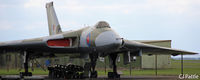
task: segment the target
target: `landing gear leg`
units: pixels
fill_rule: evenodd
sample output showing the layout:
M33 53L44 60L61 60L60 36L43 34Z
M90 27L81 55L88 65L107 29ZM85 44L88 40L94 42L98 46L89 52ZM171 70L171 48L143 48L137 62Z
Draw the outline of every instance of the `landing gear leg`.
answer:
M23 52L24 56L23 54L24 58L24 68L25 72L20 72L20 77L23 78L25 76L32 76L32 73L30 72L28 72L28 60L29 54L25 51Z
M84 77L91 78L97 78L97 71L95 70L97 58L98 58L98 54L91 54L89 55L90 61L91 62L87 63L89 62L85 63L84 68Z
M116 64L117 54L110 54L109 57L111 58L112 62L113 72L108 72L108 78L120 78L120 76L117 72L117 68Z
M91 74L91 64L88 62L86 62L84 66L84 73L82 75L84 76L81 78L90 78Z
M91 66L91 74L90 78L97 78L97 71L95 70L97 58L98 58L98 54L90 54Z

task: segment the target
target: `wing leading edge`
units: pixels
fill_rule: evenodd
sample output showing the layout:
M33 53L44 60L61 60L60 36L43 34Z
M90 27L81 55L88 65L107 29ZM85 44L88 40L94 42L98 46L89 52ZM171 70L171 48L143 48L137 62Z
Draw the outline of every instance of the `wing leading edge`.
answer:
M15 41L1 42L0 45L0 51L3 52L15 52L28 50L32 49L30 50L35 50L40 51L42 47L43 48L47 48L45 41L43 41L43 38L36 38L34 39L19 40Z
M176 49L164 47L157 46L153 45L147 44L137 41L124 40L124 43L123 48L124 48L131 51L134 50L142 50L142 52L148 52L146 53L151 52L156 52L154 53L150 53L153 54L170 54L174 55L183 54L189 54L187 55L194 54L199 54L197 53L188 51Z
M63 35L65 34L59 34L51 36L50 36L38 38L30 39L21 40L5 42L1 42L0 45L0 53L12 52L16 52L27 51L33 52L50 53L74 53L78 52L77 47L78 47L77 40L79 39L75 38L78 36L74 36L66 37L68 36L64 37ZM70 34L69 31L68 33L64 33L66 34Z

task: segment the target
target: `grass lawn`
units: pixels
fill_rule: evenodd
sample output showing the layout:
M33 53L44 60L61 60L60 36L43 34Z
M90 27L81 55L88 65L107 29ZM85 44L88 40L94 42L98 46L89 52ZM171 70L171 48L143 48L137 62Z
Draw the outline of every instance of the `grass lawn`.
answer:
M184 74L195 74L200 75L200 60L184 60L184 68L183 70ZM171 67L173 68L167 69L160 69L157 71L158 75L179 75L181 73L181 69L180 66L181 68L180 64L181 66L180 60L172 60L172 62ZM155 75L155 70L151 69L152 70L132 70L132 76L137 75L135 76L142 75ZM0 75L9 75L7 74L12 75L10 74L14 75L18 75L20 71L17 70L19 69L11 69L8 71L5 69L0 69ZM45 71L40 68L36 68L32 73L34 74L32 75L46 75L48 74L48 70L46 71ZM129 69L124 69L122 70L117 70L123 73L121 74L123 75L130 75ZM105 73L105 71L101 69L97 71L99 72L98 73L99 75L107 75L107 72L110 71L111 71L111 69L107 70L106 74ZM31 71L30 69L29 71Z
M20 72L24 72L24 70L19 71L18 69L11 69L8 71L5 69L0 69L0 75L19 75ZM32 70L32 74L35 75L47 75L48 74L48 70L45 71L40 68L36 68L33 72ZM31 69L28 70L31 71Z
M157 70L157 75L170 75L168 76L173 75L179 75L181 73L181 69L179 68L173 68L171 69L163 69ZM132 70L131 74L132 76L137 75L135 76L142 75L155 75L155 70ZM187 74L196 74L200 75L200 68L184 68L184 72L182 73ZM122 70L124 71L119 70L118 71L122 72L122 75L130 75L130 71L128 70ZM101 70L97 72L99 73L97 74L101 75L107 75L107 73L105 74L105 71ZM112 70L107 70L110 71Z

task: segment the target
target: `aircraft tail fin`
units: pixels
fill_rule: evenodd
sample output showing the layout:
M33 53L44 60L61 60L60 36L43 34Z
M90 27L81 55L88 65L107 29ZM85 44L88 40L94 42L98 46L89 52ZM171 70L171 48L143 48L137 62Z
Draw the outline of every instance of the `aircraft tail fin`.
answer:
M62 33L62 31L59 23L57 18L56 13L53 6L53 2L48 2L50 3L46 3L47 19L48 19L49 33L49 35L54 35L60 33Z

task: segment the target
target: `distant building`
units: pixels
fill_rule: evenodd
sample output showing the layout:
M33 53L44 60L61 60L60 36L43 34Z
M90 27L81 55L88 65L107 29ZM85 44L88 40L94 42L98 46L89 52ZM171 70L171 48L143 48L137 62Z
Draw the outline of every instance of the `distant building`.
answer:
M141 68L155 68L155 62L156 56L154 55L150 55L152 56L146 55L150 53L143 53L142 57L141 58ZM171 55L169 54L163 55L159 55L159 54L158 52L157 59L157 68L170 68L171 66ZM167 47L171 48L171 40L159 40L152 42L148 42L148 41L145 43L154 45L158 46Z

